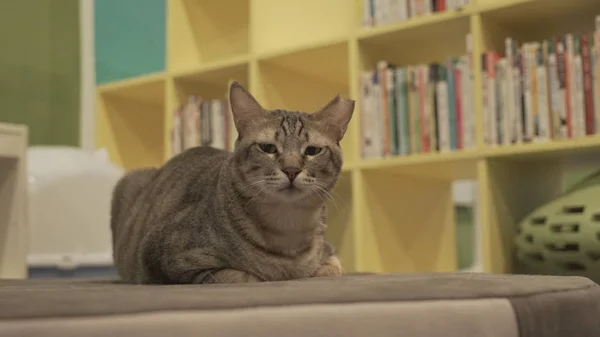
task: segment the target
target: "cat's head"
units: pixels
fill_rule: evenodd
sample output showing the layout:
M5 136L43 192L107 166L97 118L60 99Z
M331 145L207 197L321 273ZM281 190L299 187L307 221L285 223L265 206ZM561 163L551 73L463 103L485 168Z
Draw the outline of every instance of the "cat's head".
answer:
M265 110L252 95L236 81L230 85L229 98L234 123L238 133L233 158L234 174L240 192L247 196L275 202L319 203L325 200L339 178L343 161L340 144L352 116L355 102L337 96L319 110L311 113L283 110Z

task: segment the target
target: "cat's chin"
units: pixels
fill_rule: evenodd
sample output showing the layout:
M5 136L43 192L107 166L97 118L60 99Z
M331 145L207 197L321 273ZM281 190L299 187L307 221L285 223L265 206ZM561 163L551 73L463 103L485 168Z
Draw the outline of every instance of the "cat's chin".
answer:
M276 197L278 201L291 202L297 202L308 197L309 197L309 191L305 188L294 186L286 186L288 187L279 188L271 193Z

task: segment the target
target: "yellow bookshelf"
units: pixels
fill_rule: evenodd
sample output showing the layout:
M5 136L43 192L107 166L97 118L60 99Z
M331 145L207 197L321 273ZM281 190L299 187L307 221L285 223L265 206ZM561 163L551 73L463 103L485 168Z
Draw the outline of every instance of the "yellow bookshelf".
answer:
M191 93L209 98L224 98L229 80L242 82L268 108L286 108L313 111L338 93L355 99L359 98L358 77L363 70L372 70L379 59L401 64L438 61L465 53L465 34L472 33L475 83L481 81L481 52L493 48L503 52L504 37L511 36L517 40L540 39L560 34L593 30L593 17L600 12L600 0L472 0L467 8L413 18L407 21L374 28L362 28L362 0L314 0L292 1L270 0L167 0L167 68L165 72L103 85L97 88L97 147L107 147L112 158L125 169L162 164L169 156L172 110ZM382 272L456 271L456 247L452 180L473 179L477 181L484 271L504 273L512 271L512 238L515 223L535 207L553 198L559 192L563 163L600 153L600 136L561 141L489 148L484 146L481 87L475 84L474 98L477 145L475 149L451 153L422 154L376 160L362 160L359 152L360 104L342 144L345 156L343 173L330 208L329 238L337 247L346 270Z

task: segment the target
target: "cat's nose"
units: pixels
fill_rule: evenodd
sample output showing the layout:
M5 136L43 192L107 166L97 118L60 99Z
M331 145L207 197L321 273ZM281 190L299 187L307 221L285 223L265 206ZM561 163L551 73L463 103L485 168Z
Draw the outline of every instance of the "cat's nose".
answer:
M288 177L291 182L296 178L301 171L299 168L293 167L287 167L282 170Z

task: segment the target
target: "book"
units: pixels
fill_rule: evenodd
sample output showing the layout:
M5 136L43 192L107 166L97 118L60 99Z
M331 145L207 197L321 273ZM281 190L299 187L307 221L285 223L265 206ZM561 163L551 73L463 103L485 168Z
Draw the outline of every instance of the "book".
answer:
M362 27L367 28L396 23L420 17L450 10L463 8L469 5L470 0L363 0L362 7Z
M472 72L469 68L472 62L469 55L450 57L444 62L436 62L417 64L396 65L385 60L375 62L373 70L362 72L359 77L360 135L360 154L362 158L383 158L393 156L405 156L428 153L456 151L475 147L473 97Z
M172 157L188 149L199 146L208 146L229 151L233 150L233 145L235 136L232 133L231 113L228 101L225 99L205 99L199 96L189 96L186 102L178 105L173 111L170 135L171 146L170 147L170 156Z
M489 50L482 52L481 57L484 144L491 146L504 146L515 143L577 138L597 134L600 122L600 15L595 20L595 30L579 34L571 33L551 37L538 41L524 41L519 43L510 37L505 38L504 51Z

